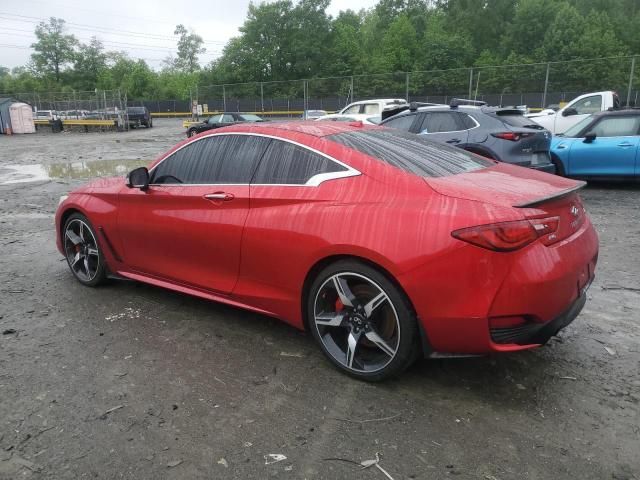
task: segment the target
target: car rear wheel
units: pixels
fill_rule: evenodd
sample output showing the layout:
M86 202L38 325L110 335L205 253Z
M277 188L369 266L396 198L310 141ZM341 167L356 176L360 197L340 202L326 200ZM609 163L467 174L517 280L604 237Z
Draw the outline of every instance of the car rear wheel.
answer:
M187 136L190 137L192 137L196 135L197 133L195 129L190 129L188 132Z
M371 381L379 381L400 374L415 360L418 346L417 320L404 293L379 271L360 261L338 261L323 270L317 277L311 286L308 298L307 313L312 334L329 360L341 370L356 378Z
M93 287L98 285L104 281L106 277L106 272L104 258L100 249L95 232L87 218L83 214L75 213L69 217L65 223L63 233L63 245L66 259L71 271L78 281L84 285Z

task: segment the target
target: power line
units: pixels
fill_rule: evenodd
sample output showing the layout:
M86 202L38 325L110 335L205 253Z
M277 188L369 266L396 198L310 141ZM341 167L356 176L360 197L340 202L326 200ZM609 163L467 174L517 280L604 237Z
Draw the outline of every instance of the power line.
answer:
M66 25L74 26L76 28L82 30L96 31L107 34L124 33L131 36L135 36L143 38L151 38L159 40L168 40L175 41L175 37L145 33L109 27L92 25L65 21ZM6 12L0 12L0 18L11 21L17 21L25 23L38 24L48 19L45 18L8 13ZM203 43L210 44L224 45L226 43L222 41L217 41L203 40Z
M96 37L100 42L107 46L119 48L120 46L133 47L132 49L152 50L163 51L177 52L177 48L171 47L156 46L145 44L140 44L107 40L101 40ZM8 33L0 32L0 35L25 37L30 38L34 38L35 34L28 35L17 33ZM200 55L216 55L221 52L213 50L215 51L201 53ZM77 37L80 40L87 41L91 41L91 38Z

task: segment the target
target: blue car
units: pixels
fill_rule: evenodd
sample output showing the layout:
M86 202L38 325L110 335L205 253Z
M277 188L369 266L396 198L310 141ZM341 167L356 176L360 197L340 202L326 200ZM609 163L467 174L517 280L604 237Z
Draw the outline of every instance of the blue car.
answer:
M551 143L551 158L558 174L569 177L599 180L625 180L640 179L640 109L628 109L598 113L586 118L562 134L554 137Z

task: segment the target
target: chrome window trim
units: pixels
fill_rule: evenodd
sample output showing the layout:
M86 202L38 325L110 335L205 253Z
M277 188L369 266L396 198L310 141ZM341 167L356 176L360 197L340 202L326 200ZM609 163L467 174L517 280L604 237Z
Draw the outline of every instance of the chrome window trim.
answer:
M346 168L347 170L336 172L330 172L317 174L313 176L303 184L268 184L246 183L233 184L229 183L182 184L150 184L150 186L177 187L200 186L220 185L235 186L286 186L297 187L301 186L310 187L317 187L324 182L330 180L361 175L360 171L318 150L293 140L266 134L246 132L219 132L205 135L194 140L186 143L162 159L149 170L150 178L156 168L166 160L184 148L197 142L212 137L237 135L262 137L287 142L307 150L324 157Z

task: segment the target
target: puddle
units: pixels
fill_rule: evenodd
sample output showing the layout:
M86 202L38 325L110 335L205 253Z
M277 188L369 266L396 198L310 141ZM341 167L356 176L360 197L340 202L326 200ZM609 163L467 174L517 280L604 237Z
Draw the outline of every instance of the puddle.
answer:
M0 185L33 182L60 179L88 179L111 176L125 175L135 167L148 165L148 161L136 159L137 160L102 160L69 162L65 163L24 165L0 165Z

